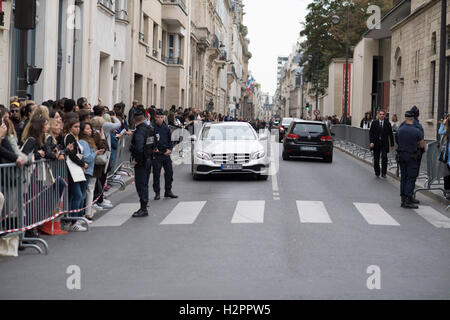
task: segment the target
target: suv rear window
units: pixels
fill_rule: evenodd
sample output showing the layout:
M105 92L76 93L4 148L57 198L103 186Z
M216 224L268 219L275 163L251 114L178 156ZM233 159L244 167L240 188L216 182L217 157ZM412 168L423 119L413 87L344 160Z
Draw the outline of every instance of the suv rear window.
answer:
M311 134L325 134L327 133L325 125L321 124L304 124L298 123L294 126L292 134L293 133L298 135Z

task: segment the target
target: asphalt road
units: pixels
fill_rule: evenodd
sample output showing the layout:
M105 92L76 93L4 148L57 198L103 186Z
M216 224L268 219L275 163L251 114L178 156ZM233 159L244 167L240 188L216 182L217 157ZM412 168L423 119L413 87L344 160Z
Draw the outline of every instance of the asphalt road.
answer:
M151 201L151 216L144 219L131 219L131 213L138 208L138 199L133 185L111 199L117 208L96 217L96 226L87 233L76 233L55 237L45 237L50 247L49 256L38 255L30 249L16 258L0 258L0 299L450 299L450 230L446 218L450 216L443 205L421 195L423 214L400 208L398 183L393 180L376 179L370 167L335 149L334 162L330 164L318 161L280 161L280 172L266 181L235 177L193 181L190 175L190 166L184 165L175 168L174 192L181 197L175 200ZM68 290L68 266L79 266L81 289ZM370 291L368 282L377 287Z

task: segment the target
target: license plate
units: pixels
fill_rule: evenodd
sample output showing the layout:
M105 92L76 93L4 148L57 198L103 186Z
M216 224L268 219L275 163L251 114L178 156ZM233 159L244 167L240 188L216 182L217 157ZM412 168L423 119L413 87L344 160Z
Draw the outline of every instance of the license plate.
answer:
M301 149L300 147L301 151L317 151L317 147L301 147Z
M241 164L222 164L221 169L224 170L241 170L243 169L243 165Z

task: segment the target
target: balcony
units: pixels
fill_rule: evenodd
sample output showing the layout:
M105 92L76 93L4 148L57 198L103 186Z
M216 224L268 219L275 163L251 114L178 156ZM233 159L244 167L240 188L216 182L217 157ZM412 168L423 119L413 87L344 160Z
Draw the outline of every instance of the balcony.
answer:
M187 8L183 0L161 0L162 4L163 4L162 9L162 21L168 25L172 25L173 26L186 28L188 23L187 14Z

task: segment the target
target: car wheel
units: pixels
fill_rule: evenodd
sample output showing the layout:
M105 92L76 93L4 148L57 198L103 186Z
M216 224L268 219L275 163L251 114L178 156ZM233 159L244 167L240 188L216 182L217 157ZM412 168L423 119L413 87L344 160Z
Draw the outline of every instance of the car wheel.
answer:
M286 161L290 160L290 158L284 150L282 154L282 159Z
M330 163L334 162L333 161L333 156L331 155L332 156L328 156L324 158L325 162Z

